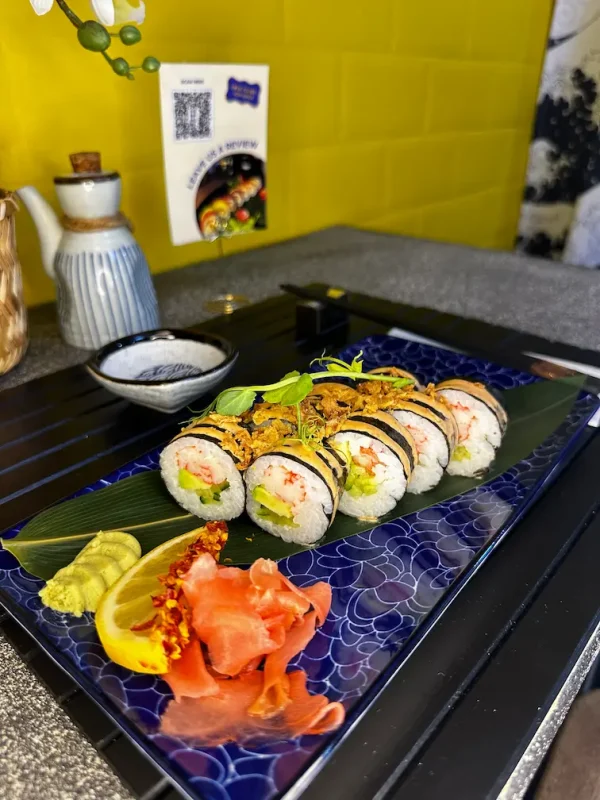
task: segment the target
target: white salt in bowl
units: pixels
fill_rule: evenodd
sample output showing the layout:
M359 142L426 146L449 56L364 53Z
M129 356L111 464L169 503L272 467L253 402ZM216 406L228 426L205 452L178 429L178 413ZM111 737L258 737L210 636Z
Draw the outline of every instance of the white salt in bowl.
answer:
M134 403L166 413L174 413L213 389L223 380L233 367L238 355L236 348L227 340L215 335L206 333L193 333L183 330L164 329L135 334L115 341L100 349L86 364L86 368L95 380L111 392Z

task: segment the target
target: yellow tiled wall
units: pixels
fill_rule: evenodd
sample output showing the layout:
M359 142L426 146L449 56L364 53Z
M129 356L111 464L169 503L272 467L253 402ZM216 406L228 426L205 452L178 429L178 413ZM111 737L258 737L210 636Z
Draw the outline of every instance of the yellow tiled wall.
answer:
M166 61L259 62L271 65L271 93L269 174L270 230L223 243L227 253L283 239L341 222L373 229L491 247L511 248L514 237L536 94L552 0L254 0L229 0L224 7L202 0L147 0L148 18L143 27L144 42L126 54L151 53ZM116 79L100 57L84 52L73 39L73 31L56 7L46 18L36 18L27 0L5 0L1 8L0 67L0 186L36 185L51 198L53 174L67 170L69 151L101 149L106 167L119 168L124 180L124 210L135 222L137 235L155 272L218 255L215 243L173 248L169 242L162 164L157 79L143 74L134 82ZM53 283L43 274L33 225L24 211L18 219L19 246L29 304L53 298ZM73 7L82 14L89 6L86 0L73 0Z

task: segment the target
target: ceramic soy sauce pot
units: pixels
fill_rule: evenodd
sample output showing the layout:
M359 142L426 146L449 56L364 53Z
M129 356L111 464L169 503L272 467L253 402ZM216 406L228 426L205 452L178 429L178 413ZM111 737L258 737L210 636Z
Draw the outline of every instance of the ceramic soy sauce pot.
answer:
M61 333L66 342L78 348L96 349L118 338L159 327L159 319L157 299L145 256L132 234L130 224L120 211L121 179L117 172L102 171L100 153L78 153L70 156L74 173L54 178L55 188L64 216L60 222L51 207L34 187L24 187L17 192L32 215L40 239L44 269L57 283L58 310Z

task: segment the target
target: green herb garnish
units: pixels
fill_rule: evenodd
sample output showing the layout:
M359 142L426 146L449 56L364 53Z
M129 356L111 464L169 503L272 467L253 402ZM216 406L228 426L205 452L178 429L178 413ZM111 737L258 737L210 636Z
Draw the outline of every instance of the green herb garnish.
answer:
M410 379L382 374L363 373L362 350L350 363L331 357L323 357L313 360L312 364L316 363L326 365L326 371L313 373L300 373L296 371L288 373L277 383L261 386L235 387L222 391L214 401L194 419L200 419L213 412L224 415L239 416L249 410L255 402L258 393L262 393L263 399L267 402L288 406L299 405L310 393L316 380L323 378L348 378L354 380L376 381L391 383L393 388L403 388L413 383Z
M351 380L376 381L383 383L391 383L394 389L401 389L414 383L408 378L399 378L393 375L374 374L362 371L362 350L349 364L337 358L322 357L314 359L311 364L327 364L326 372L301 373L296 370L287 373L281 380L266 386L235 386L220 393L211 404L200 413L196 419L201 419L214 411L218 414L237 417L252 408L256 399L256 395L260 392L267 403L277 403L282 406L295 406L302 402L311 392L315 381L321 378L350 378Z

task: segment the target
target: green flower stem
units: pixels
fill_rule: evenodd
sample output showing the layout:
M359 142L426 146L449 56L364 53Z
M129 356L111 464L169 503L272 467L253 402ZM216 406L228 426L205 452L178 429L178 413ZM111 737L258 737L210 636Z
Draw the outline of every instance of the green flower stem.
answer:
M383 382L396 382L406 380L406 384L411 383L410 379L404 379L397 376L352 372L346 370L337 372L328 371L313 373L309 373L313 381L324 377L335 378L348 378L352 380L371 380ZM261 393L274 390L288 386L297 382L300 376L294 376L270 385L262 386L234 387L225 391L233 391L247 389Z
M153 57L147 57L141 66L131 67L125 59L121 58L113 59L105 52L111 44L111 39L120 38L123 43L130 46L141 41L141 33L133 26L125 26L118 32L109 32L105 26L94 20L83 22L71 8L66 0L56 0L57 4L69 21L77 30L77 37L81 45L87 50L93 52L100 52L111 67L112 71L118 75L132 80L136 79L132 73L135 70L142 70L149 73L157 72L160 68L160 62Z
M75 27L80 28L83 23L79 17L75 14L67 4L66 0L56 0L57 4L69 20Z
M393 376L377 374L346 372L332 373L334 372L325 372L323 373L316 373L316 376L320 377L324 377L328 375L335 377L342 377L349 378L352 380L371 380L383 382L395 382L404 381L404 386L414 382L409 379L401 378L397 376Z

